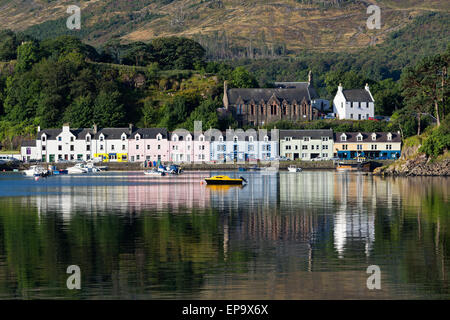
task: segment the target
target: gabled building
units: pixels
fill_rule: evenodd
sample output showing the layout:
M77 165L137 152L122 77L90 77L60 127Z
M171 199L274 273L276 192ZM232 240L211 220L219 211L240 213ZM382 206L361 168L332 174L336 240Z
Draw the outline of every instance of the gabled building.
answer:
M21 147L21 160L24 162L28 162L32 160L41 160L36 144L36 140L26 140L22 142Z
M280 156L288 158L292 160L305 160L322 159L326 160L333 157L333 131L330 129L326 130L280 130Z
M41 131L39 127L36 142L36 147L38 156L38 160L45 162L55 162L59 160L72 161L86 161L92 159L93 155L92 143L93 131L92 129L71 129L69 124L64 124L62 129L46 129Z
M103 128L98 130L95 124L93 132L94 134L92 141L92 148L95 158L100 159L104 162L128 162L128 140L134 130L131 124L128 128Z
M194 134L186 130L177 130L171 133L170 132L169 153L169 160L177 163L184 162L205 162L210 161L210 144L203 133L198 134L194 135Z
M336 156L342 159L354 159L361 158L382 160L383 159L398 159L401 154L401 137L399 133L383 132L343 132L341 133L335 133L334 138L334 152Z
M128 150L129 160L132 162L139 162L150 161L155 162L162 161L164 162L169 161L169 136L166 128L140 128L135 130L134 130L129 138L128 145Z
M375 102L367 83L364 89L358 89L344 90L342 84L339 84L337 93L333 101L333 112L338 119L363 120L367 120L374 117L375 110L374 105Z
M235 162L254 161L258 160L267 161L275 159L279 155L278 150L278 130L276 129L270 131L262 130L248 130L246 131L229 129L225 132L217 132L213 135L208 131L204 132L210 142L211 157L211 161L222 162Z
M276 88L236 88L228 89L226 81L224 85L223 105L226 113L231 113L238 122L241 127L247 125L258 126L263 125L274 121L285 120L311 120L319 118L322 113L315 101L319 97L312 85L312 74L310 73L308 82L279 82L275 83Z

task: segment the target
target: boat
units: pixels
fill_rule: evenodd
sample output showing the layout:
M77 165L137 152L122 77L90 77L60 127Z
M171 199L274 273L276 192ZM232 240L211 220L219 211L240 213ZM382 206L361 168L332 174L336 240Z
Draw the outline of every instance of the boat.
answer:
M151 176L164 176L167 174L163 171L157 170L155 169L151 169L153 170L148 170L144 171L144 175Z
M292 165L288 167L288 171L291 172L301 172L302 170L302 169L295 166L296 165Z
M79 163L74 166L67 169L69 175L70 174L83 174L88 172L89 171L85 164L81 163Z
M171 165L166 167L162 165L160 165L157 170L157 171L162 172L168 174L177 175L181 173L182 172L181 168L177 165Z
M94 162L92 160L88 160L90 161L87 161L85 167L87 168L88 172L92 172L95 173L104 171L108 170L108 167L106 166L95 166Z
M246 179L242 177L236 178L238 179L227 177L229 176L222 175L218 175L220 176L214 176L210 178L205 178L205 180L208 185L242 185L243 183L247 183Z
M30 168L26 170L23 171L23 173L27 176L35 177L44 176L48 176L49 174L48 170L41 166L39 166L33 165L35 166L30 166Z
M342 162L338 162L338 164L336 168L336 170L341 171L370 171L370 162L348 162L340 161Z

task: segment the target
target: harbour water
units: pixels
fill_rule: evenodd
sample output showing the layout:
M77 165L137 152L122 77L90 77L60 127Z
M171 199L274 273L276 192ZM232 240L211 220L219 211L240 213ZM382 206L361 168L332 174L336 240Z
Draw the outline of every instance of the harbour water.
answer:
M450 299L450 238L449 179L440 177L384 178L357 173L326 171L305 171L300 173L220 172L231 177L245 176L249 183L244 187L206 186L202 181L215 172L187 172L179 176L147 177L140 172L112 172L90 175L52 177L36 181L18 174L0 174L0 299L237 299ZM81 269L81 290L68 290L66 268L75 264ZM367 289L367 268L370 264L380 266L381 290Z

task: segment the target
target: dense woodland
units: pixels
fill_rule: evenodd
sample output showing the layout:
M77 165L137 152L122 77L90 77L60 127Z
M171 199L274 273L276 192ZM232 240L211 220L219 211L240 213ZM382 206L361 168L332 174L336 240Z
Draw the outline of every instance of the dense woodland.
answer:
M397 31L382 45L353 54L304 52L294 56L275 59L211 60L207 58L207 50L195 40L175 37L155 39L148 43L138 42L125 44L116 39L111 40L101 47L95 48L72 36L64 36L38 40L28 34L2 30L0 35L0 141L6 149L17 148L22 139L33 135L36 127L59 127L64 122L69 122L72 127L91 127L95 122L100 126L126 126L129 122L139 126L185 127L192 130L194 120L202 120L204 127L224 128L237 126L232 118L220 119L215 110L222 105L223 80L227 80L231 87L270 87L274 81L306 81L308 69L313 71L315 86L322 97L332 99L340 82L347 88L361 88L368 82L376 101L376 114L392 116L390 122L327 120L295 123L283 122L269 125L281 128L332 128L336 130L381 131L401 131L404 138L427 131L432 123L442 124L438 137L448 137L449 88L447 71L450 53L447 30L435 35L448 41L433 42L429 33L423 32L413 40L407 30ZM414 21L412 29L422 27L425 22L433 21L430 32L436 32L436 15L430 15ZM438 151L434 150L428 153L438 154L448 147L450 141L443 141Z

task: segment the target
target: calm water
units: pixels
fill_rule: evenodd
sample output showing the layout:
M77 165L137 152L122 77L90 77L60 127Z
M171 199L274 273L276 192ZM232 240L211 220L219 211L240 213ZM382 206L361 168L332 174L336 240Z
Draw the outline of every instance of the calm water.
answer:
M268 174L231 171L230 176L245 176L250 184L245 187L208 187L200 182L212 173L203 172L186 173L178 177L150 178L138 173L108 173L92 176L62 176L35 181L17 174L0 174L0 298L141 299L292 299L427 298L450 299L450 239L449 178L383 178L354 173L338 173L330 171L311 171L297 174L285 172ZM66 268L71 264L81 267L82 290L68 290ZM378 265L381 270L381 290L367 290L368 265Z

